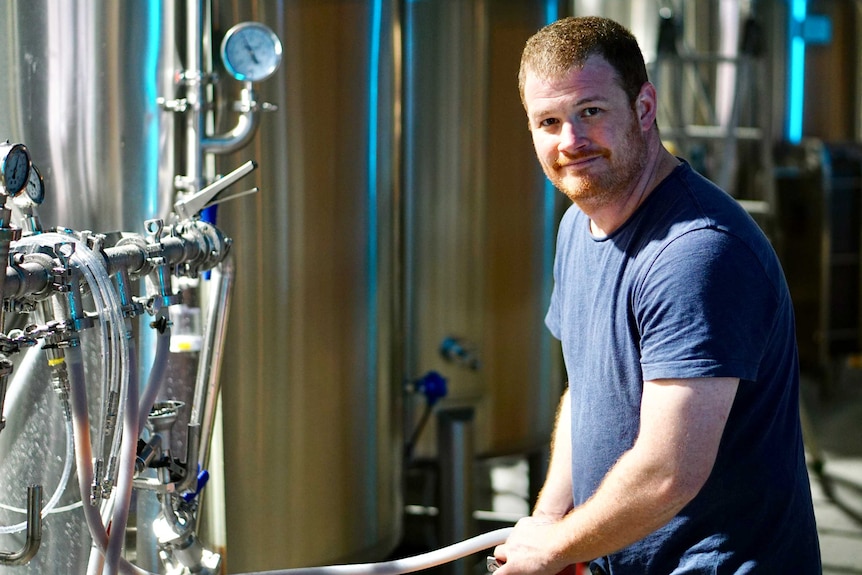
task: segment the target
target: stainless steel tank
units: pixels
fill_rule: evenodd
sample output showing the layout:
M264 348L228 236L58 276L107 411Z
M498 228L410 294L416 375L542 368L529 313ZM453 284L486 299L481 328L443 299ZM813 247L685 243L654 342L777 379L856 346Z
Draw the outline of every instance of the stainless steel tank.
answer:
M400 2L393 0L235 0L212 2L210 56L229 27L248 18L268 24L284 41L284 61L276 76L259 86L259 100L274 103L251 147L217 159L217 170L224 174L249 158L261 165L253 177L260 194L220 206L219 224L234 240L236 279L222 379L224 498L228 573L383 557L401 537L403 441L422 400L403 391L414 378L434 368L451 380L446 406L475 405L479 454L519 453L546 443L561 385L554 347L543 327L558 196L546 186L532 152L516 90L517 63L524 40L544 23L548 1ZM45 223L78 229L138 231L145 219L168 212L176 166L174 116L161 110L155 99L175 97L174 75L182 66L182 2L8 0L0 9L8 30L2 41L11 62L8 88L0 94L0 136L27 143L48 181L49 197L40 213ZM53 528L48 520L43 548L25 572L82 571L89 549L79 541L85 530L78 518ZM29 431L24 446L44 437L45 453L21 462L41 475L48 492L56 475L56 458L65 441L61 427ZM441 341L454 335L476 352L480 369L470 370L439 355ZM217 130L232 126L235 88L216 65L222 80L216 88ZM21 505L28 474L3 467L3 491ZM43 389L25 410L16 420L34 426L51 393ZM9 428L0 438L25 437ZM204 505L222 504L213 496Z
M400 537L401 507L400 464L399 269L400 197L397 179L398 44L396 2L387 0L343 1L302 0L291 2L224 2L212 14L217 35L239 20L254 19L269 25L284 41L284 58L278 75L260 86L260 98L278 106L278 111L265 116L253 146L222 161L227 167L249 157L258 160L257 184L262 190L253 200L223 204L218 219L233 237L237 279L231 313L223 377L224 447L228 570L232 572L382 558L395 547Z
M158 215L159 206L170 206L162 198L171 192L172 167L165 156L170 130L163 122L155 99L163 88L165 62L172 62L171 42L164 47L162 3L141 1L120 4L110 1L10 0L0 3L0 18L3 22L4 88L0 93L0 138L26 143L47 184L46 202L38 212L44 225L103 232L122 230L142 232L144 220ZM66 437L61 412L45 369L36 369L19 383L6 405L8 426L0 435L0 491L3 503L21 508L27 483L42 483L46 501L57 487L65 456ZM79 508L45 517L43 543L35 559L23 567L0 567L0 573L84 573L89 549L89 535ZM59 504L60 508L80 500L74 474ZM20 547L21 534L0 536L0 548L7 550ZM5 525L20 522L22 515L3 510L0 521ZM18 375L28 374L22 357L16 357ZM7 314L7 324L16 320Z
M433 369L448 380L449 394L437 409L468 406L475 409L475 452L480 456L519 454L546 447L563 384L556 348L543 323L551 286L551 271L560 194L548 186L535 157L517 89L518 66L524 42L556 12L555 3L533 1L411 2L405 7L405 88L404 123L407 377L416 378ZM436 456L436 429L432 419L415 451L418 457ZM408 399L407 434L415 427L424 402L420 396ZM468 361L441 352L447 339L460 343Z
M226 161L259 158L261 191L253 206L225 204L219 217L236 241L237 279L223 380L225 434L227 554L230 572L378 558L399 539L401 520L401 459L404 436L412 431L423 399L403 391L426 371L436 370L449 379L450 394L440 407L475 406L477 451L481 456L522 453L546 446L563 383L557 351L542 322L548 297L559 194L548 188L534 155L517 92L517 67L524 40L545 22L549 2L357 2L308 0L247 6L239 1L215 14L216 29L250 17L269 23L285 41L285 61L277 79L261 86L262 98L277 104L280 112L265 118L254 147ZM449 335L469 346L479 359L478 370L445 359L439 346ZM425 433L420 455L434 455L434 423Z

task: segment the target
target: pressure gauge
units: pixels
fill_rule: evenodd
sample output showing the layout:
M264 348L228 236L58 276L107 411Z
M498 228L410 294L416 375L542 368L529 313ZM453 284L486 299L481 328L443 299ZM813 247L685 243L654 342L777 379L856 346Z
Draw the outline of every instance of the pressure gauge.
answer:
M30 173L25 192L21 197L27 197L25 198L35 205L39 205L43 202L45 195L45 189L44 180L36 165L31 163Z
M276 70L280 64L282 55L282 45L277 35L269 28L261 23L253 22L244 22L234 26L226 33L221 46L221 56L226 68L237 80L244 81L257 82L269 78Z
M0 144L0 184L6 191L8 195L13 196L17 195L27 186L29 179L31 164L30 156L26 147L22 144L10 144L7 140L4 144Z

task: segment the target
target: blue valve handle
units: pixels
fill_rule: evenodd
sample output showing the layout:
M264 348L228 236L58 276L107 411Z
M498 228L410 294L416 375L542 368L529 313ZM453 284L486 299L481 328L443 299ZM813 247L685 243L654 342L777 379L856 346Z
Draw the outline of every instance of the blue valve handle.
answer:
M184 493L182 496L183 500L188 503L195 499L209 481L210 476L209 472L205 469L198 471L197 477L197 481L195 490L191 492Z

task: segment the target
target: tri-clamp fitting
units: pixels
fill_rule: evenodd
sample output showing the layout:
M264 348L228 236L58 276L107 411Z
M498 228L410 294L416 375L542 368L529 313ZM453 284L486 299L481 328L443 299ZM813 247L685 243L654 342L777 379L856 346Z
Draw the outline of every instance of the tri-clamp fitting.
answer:
M52 286L55 293L65 294L65 304L67 309L61 315L69 319L77 332L93 326L93 319L86 316L82 300L81 287L81 273L79 269L71 264L71 259L75 251L75 246L72 242L55 245L54 251L57 258L57 263L52 269Z

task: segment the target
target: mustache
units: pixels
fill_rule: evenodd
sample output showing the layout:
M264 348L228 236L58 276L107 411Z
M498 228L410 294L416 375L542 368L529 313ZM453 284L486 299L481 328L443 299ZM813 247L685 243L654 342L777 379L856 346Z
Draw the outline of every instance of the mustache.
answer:
M582 160L600 157L605 158L609 158L611 154L609 150L602 148L601 149L587 150L580 151L575 154L560 154L557 159L553 164L553 169L559 169L563 167Z

